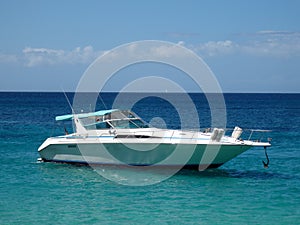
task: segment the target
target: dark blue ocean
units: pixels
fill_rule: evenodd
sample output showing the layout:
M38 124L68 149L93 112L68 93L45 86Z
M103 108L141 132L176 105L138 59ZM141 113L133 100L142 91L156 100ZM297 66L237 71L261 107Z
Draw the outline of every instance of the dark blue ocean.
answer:
M300 218L300 94L225 94L225 99L227 114L227 127L255 128L273 130L266 135L272 138L272 147L268 149L270 161L269 168L265 169L262 163L265 159L264 150L260 148L253 148L217 169L202 172L194 171L181 171L165 181L149 186L124 186L106 179L87 166L77 166L64 164L44 163L37 163L38 154L37 149L47 137L63 134L63 125L54 123L55 116L71 113L71 110L63 93L25 93L4 92L0 94L0 209L0 224L299 224ZM148 122L155 117L161 117L168 128L180 128L179 116L172 104L159 97L149 97L141 100L133 106L133 110ZM200 128L210 127L210 109L204 94L189 94L199 112ZM96 109L110 108L117 94L111 93L103 93ZM180 94L165 94L170 95L184 107L185 102L181 100ZM66 93L72 102L73 93Z

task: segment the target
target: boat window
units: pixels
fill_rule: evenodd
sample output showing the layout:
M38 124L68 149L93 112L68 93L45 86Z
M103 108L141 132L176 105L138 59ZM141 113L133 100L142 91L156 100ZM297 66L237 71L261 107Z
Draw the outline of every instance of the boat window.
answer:
M112 127L108 124L110 123L104 122L97 122L99 123L95 123L84 125L84 126L87 130L102 129L108 129Z
M121 120L111 121L112 125L116 128L126 129L127 127L127 129L131 128L129 129L140 128L147 128L148 126L141 121L142 120L136 119L134 120Z
M126 115L123 114L122 111L117 111L113 112L109 115L111 115L111 119L123 119L127 118Z
M133 119L131 118L136 118L136 117L132 112L127 110L128 111L122 111L122 115L123 114L128 118Z
M118 128L124 129L126 128L130 128L130 121L126 120L117 120L115 121L111 121L111 125L112 123L113 127Z
M137 127L142 128L149 128L149 126L139 119L134 119L136 120L132 120L132 124L133 122Z
M96 124L96 129L107 129L112 127L106 122L101 122Z
M134 119L138 118L134 113L128 110L124 110L120 111L115 111L110 114L111 118L110 116L110 119Z
M97 116L96 118L95 116L95 121L98 122L102 122L104 118L104 116Z

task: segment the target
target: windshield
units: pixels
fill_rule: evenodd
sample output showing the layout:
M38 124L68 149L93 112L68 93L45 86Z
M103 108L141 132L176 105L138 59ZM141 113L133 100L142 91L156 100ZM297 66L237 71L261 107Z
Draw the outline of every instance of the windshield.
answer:
M92 116L84 118L81 119L81 122L85 128L89 130L98 129L105 129L114 128L125 129L144 128L148 128L149 126L144 122L136 115L132 112L128 110L123 110L121 111L115 111L111 113L108 113L104 115L96 116Z
M132 129L137 128L148 128L148 125L147 125L142 121L139 119L136 119L132 120L120 120L110 121L110 122L114 128L128 129L128 128Z

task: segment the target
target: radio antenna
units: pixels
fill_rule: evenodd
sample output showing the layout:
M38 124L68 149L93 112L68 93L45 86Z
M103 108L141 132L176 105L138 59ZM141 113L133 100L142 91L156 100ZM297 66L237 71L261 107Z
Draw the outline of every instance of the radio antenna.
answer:
M72 111L72 114L75 114L75 112L73 108L67 95L66 94L66 93L63 88L61 88L66 99L68 103L68 104L70 107Z
M99 93L98 98L100 98L100 99L102 103L105 108L106 110L107 108L107 107L100 94L102 93Z

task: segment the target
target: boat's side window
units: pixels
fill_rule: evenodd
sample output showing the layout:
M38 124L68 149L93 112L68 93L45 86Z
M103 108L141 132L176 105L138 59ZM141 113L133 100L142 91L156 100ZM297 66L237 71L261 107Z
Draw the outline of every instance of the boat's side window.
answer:
M135 127L131 127L134 128L149 128L149 126L148 125L143 123L141 120L137 119L133 120L130 122L133 123Z
M96 129L106 129L112 127L106 122L100 122L102 123L97 123L96 125Z
M135 118L135 116L131 113L129 111L128 118Z
M112 125L116 128L120 128L122 129L129 128L129 121L125 120L118 120L116 121L111 121Z
M103 117L98 116L100 117L95 117L95 121L98 122L103 121Z

